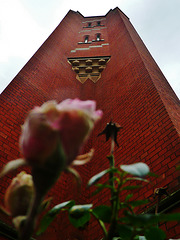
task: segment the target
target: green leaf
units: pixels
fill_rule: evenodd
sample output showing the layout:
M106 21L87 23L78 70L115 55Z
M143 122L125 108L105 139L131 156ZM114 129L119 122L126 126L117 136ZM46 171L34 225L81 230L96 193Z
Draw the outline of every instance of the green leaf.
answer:
M73 226L77 228L84 227L86 223L90 220L90 215L89 211L92 206L92 204L87 204L85 205L77 205L73 206L70 210L69 208L69 218L70 222L74 225Z
M90 218L91 217L89 212L85 212L81 217L77 218L73 218L73 217L69 215L69 220L74 227L78 228L85 227L85 225L89 222Z
M166 235L163 230L156 227L153 227L149 228L149 229L145 231L145 236L147 240L164 240L166 237Z
M111 185L107 184L97 184L96 187L101 188L105 188L114 189Z
M159 220L162 221L180 221L180 213L173 213L171 214L160 214L159 216Z
M127 204L128 203L120 202L119 205L119 209L126 208L128 207Z
M148 240L144 237L146 236L138 236L138 240Z
M52 200L52 197L49 198L44 200L41 204L39 208L39 213L43 212L46 208L47 210L47 208Z
M126 177L125 182L130 181L137 181L150 182L148 180L143 178L137 177L130 177L132 178L127 178Z
M125 201L127 201L134 196L132 195L134 194L128 194L125 199Z
M51 216L56 216L59 212L61 210L64 208L71 208L74 204L75 206L75 201L73 200L69 200L71 201L64 202L57 205L52 208L47 214Z
M131 185L129 186L123 187L122 190L132 190L137 189L142 187L142 185Z
M102 206L99 206L93 209L93 214L95 214L97 218L98 218L104 222L106 223L110 223L111 219L111 213L112 215L111 207L104 205L100 205Z
M83 213L89 212L89 209L94 205L90 204L86 204L84 205L76 205L72 206L69 210L69 215L74 218L79 218L85 214Z
M111 169L107 169L95 175L89 180L88 185L89 186L91 186L100 180L103 176L111 171Z
M131 215L130 213L126 213L126 217L122 219L123 221L123 222L131 224L135 226L141 227L146 226L151 226L160 222L169 221L180 221L180 213L166 214L156 214L158 215L153 214L149 214L135 215Z
M176 170L180 170L180 166L179 164L176 168Z
M133 207L134 207L146 204L150 201L147 200L139 200L135 201L129 201L128 203Z
M40 223L39 228L36 234L39 235L43 233L55 218L60 211L64 208L68 208L72 207L75 203L75 201L73 200L69 200L71 201L64 202L57 205L50 210L48 212L42 219Z
M149 171L148 176L153 177L159 178L158 177L160 176L152 172L150 172Z
M124 240L130 240L132 236L133 230L133 228L127 225L123 224L118 224L117 226L117 230L118 236L122 238Z
M134 215L129 214L131 213L127 213L125 218L123 218L123 221L127 223L132 224L134 226L141 227L142 225L142 227L146 226L150 226L154 224L157 224L159 220L159 219L158 215L150 214Z
M92 193L93 196L99 193L102 189L106 188L113 189L113 187L107 184L98 184L96 185L97 189Z
M143 177L147 175L150 171L148 165L142 162L137 162L139 163L136 163L128 165L120 165L120 168L124 171L135 176L139 177Z

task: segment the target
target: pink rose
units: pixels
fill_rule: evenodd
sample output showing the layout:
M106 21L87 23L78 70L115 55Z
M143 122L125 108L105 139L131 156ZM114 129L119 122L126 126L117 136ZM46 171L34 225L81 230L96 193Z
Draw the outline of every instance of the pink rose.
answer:
M30 165L37 164L42 164L47 158L53 154L57 147L57 143L61 143L65 154L66 160L66 166L70 165L79 153L81 148L84 144L89 136L93 128L96 121L101 118L102 114L100 110L96 111L96 103L93 101L81 101L78 99L70 100L72 99L68 99L58 104L54 101L50 101L45 103L40 107L34 108L29 114L22 128L22 133L20 139L20 146L22 150L23 155Z

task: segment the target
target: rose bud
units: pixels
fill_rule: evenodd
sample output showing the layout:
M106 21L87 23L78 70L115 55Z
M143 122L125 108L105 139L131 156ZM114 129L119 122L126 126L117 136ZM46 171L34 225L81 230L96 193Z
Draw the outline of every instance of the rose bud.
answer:
M94 124L102 115L101 110L95 111L96 105L94 101L81 101L77 99L74 100L68 99L58 104L54 101L45 102L41 107L37 107L30 112L22 128L22 133L20 139L20 147L26 160L28 161L30 165L39 164L41 165L49 156L51 156L56 149L58 143L61 143L65 154L66 160L66 167L75 159L85 142L94 126Z
M21 171L16 177L12 179L11 183L7 189L5 194L4 201L6 211L9 212L9 213L13 218L17 216L22 216L26 215L33 198L34 194L34 187L32 177L31 175L26 173L27 172Z

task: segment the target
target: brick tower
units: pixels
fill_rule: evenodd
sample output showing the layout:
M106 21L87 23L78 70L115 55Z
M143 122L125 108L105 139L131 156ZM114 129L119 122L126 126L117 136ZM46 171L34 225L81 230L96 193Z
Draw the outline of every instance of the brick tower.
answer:
M163 177L156 179L153 184L134 192L134 199L145 198L153 199L154 188L168 187L169 195L161 206L164 211L177 211L177 205L179 197L179 180L177 170L180 142L180 127L179 123L180 117L179 101L159 68L135 30L126 15L117 8L109 11L105 16L85 17L78 12L70 11L49 37L2 93L0 97L0 167L9 161L20 156L18 145L18 140L21 126L28 111L36 105L40 105L45 101L52 99L59 101L69 98L92 99L96 100L98 109L103 109L104 117L96 127L94 133L84 149L95 148L95 155L92 161L86 165L78 169L83 179L82 193L77 196L76 186L72 187L73 181L69 175L63 175L48 195L54 195L53 205L74 198L78 204L93 202L95 206L107 202L106 193L97 197L91 197L91 189L85 189L86 181L92 176L108 167L105 155L109 154L109 142L105 142L103 138L97 138L98 134L111 119L123 126L118 139L120 147L115 149L116 164L128 164L142 161L148 164L153 172ZM97 240L101 238L101 232L97 224L92 221L87 229L82 232L70 227L66 216L59 216L46 233L46 240L76 239ZM177 224L163 226L168 232L168 237L175 238L180 237ZM5 189L14 175L12 173L0 180L0 195L2 200ZM0 215L3 221L10 224L9 220ZM43 235L36 239L44 239Z

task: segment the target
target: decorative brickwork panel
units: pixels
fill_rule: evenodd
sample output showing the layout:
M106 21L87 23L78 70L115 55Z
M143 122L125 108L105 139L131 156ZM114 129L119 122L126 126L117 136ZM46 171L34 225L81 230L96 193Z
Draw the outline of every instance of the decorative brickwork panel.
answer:
M75 73L76 71L76 79L83 83L88 79L92 80L95 84L101 77L101 73L106 67L106 65L110 59L110 56L102 56L104 57L99 57L74 58L68 58L68 62L72 65L72 69Z

